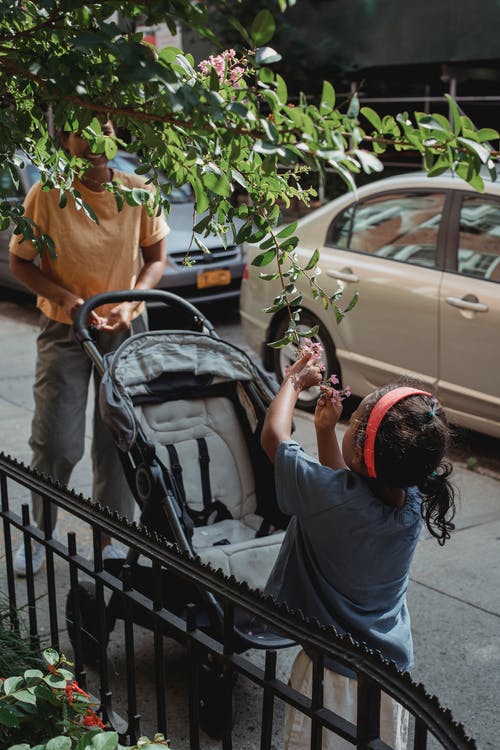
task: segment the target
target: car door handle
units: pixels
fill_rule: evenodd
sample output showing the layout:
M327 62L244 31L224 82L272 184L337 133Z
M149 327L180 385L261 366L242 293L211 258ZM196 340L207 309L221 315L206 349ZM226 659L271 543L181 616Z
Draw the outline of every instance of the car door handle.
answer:
M334 270L330 269L326 270L326 275L330 277L338 279L343 281L356 283L359 282L359 277L356 273L355 275L350 268L346 268L341 271Z
M489 305L482 303L473 295L466 295L465 297L461 298L450 296L446 298L446 303L454 307L468 311L479 312L489 312Z

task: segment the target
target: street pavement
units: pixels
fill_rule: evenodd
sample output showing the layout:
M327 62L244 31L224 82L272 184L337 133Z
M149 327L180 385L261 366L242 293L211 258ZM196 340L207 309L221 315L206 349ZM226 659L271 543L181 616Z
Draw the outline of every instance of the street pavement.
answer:
M498 718L500 706L500 481L494 476L469 471L462 465L455 465L455 482L458 492L456 531L443 549L427 532L422 535L413 564L408 598L413 627L415 654L414 680L424 684L428 692L437 695L442 705L449 707L455 719L463 724L482 750L498 750L500 746L500 726ZM33 408L32 391L35 355L36 324L32 311L8 302L0 302L0 450L28 464L30 456L27 445ZM169 729L175 750L188 747L185 701L182 682L186 673L185 655L174 643L168 652L174 693L177 697L176 721ZM257 693L247 692L237 699L238 710L234 746L242 750L255 748L261 704ZM154 672L150 641L146 639L137 649L137 678L145 693L152 689L151 676ZM73 473L72 487L87 496L91 493L90 458L91 423L89 418L85 457ZM314 430L311 416L297 411L295 419L297 438L309 453L315 454ZM110 654L115 670L119 670L121 654L120 643L111 639ZM60 523L62 533L74 528L74 519L62 516ZM27 500L26 493L20 492L10 499L14 508ZM284 672L290 667L293 651L282 662L281 668Z

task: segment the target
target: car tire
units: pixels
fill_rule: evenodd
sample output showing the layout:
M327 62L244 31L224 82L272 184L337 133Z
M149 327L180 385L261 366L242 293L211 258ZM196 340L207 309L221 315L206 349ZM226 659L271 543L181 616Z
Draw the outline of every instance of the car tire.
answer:
M324 376L328 377L333 374L337 375L342 383L340 367L335 351L335 347L323 323L311 313L303 312L298 327L298 331L305 331L319 325L318 333L310 339L315 342L321 344L324 351L323 360L326 367ZM281 383L285 375L285 369L296 361L297 345L291 343L282 348L273 350L273 364L277 379ZM297 402L297 407L308 412L314 412L320 393L319 387L314 387L302 392ZM277 341L284 337L288 324L288 318L281 318L273 337Z

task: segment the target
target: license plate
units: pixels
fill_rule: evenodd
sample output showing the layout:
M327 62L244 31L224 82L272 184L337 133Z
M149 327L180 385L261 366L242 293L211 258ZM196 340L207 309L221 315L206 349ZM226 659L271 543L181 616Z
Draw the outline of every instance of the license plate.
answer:
M229 285L231 282L231 271L227 269L214 269L200 272L197 277L197 286L200 290L208 287Z

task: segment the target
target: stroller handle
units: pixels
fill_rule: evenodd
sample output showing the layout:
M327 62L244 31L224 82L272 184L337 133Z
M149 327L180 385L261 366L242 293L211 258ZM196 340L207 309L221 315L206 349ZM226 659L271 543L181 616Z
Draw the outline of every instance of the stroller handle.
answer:
M74 328L76 336L80 343L92 341L92 336L86 322L91 311L102 305L115 303L140 301L151 302L159 302L171 307L177 308L191 315L193 319L198 325L203 326L213 335L215 331L209 320L192 304L175 294L165 291L155 289L153 290L130 290L110 292L98 294L85 301L83 305L76 310L74 318Z

